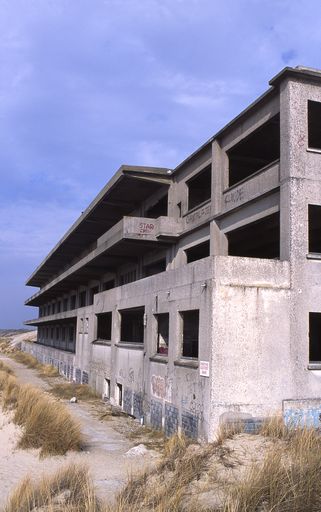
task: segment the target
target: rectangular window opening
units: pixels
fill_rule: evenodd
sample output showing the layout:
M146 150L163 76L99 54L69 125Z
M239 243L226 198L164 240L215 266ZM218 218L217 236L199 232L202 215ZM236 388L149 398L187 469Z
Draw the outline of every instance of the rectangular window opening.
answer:
M279 213L276 213L227 233L228 243L228 255L234 256L260 258L271 259L279 259L280 255L280 230Z
M155 315L157 322L157 354L168 355L169 337L169 313L163 313Z
M208 257L210 254L210 242L209 240L185 250L187 261L187 263L189 263Z
M321 363L321 313L311 312L309 314L309 363Z
M87 293L85 289L84 291L80 292L79 297L79 306L81 307L85 307L86 305L86 303Z
M190 358L198 358L199 338L199 310L191 310L189 311L185 311L180 313L182 318L183 326L182 332L183 336L182 345L182 356Z
M97 314L97 339L100 340L105 340L110 341L111 339L112 325L112 312L109 312L105 313Z
M203 203L211 198L211 165L209 165L194 177L187 181L188 193L188 210L192 209Z
M144 314L145 310L144 307L139 307L120 311L121 317L121 342L144 343Z
M94 302L94 297L98 292L99 294L99 286L94 286L96 287L91 288L90 293L90 304L92 305Z
M321 253L321 206L315 205L308 205L308 219L309 227L308 225L309 243L309 253Z
M321 102L319 102L308 100L308 147L313 149L317 149L321 150Z
M106 399L110 399L110 389L111 391L110 383L110 379L105 378L104 381L104 396Z
M70 310L72 310L76 309L76 295L72 295L70 298Z
M229 187L247 178L256 172L280 158L280 116L279 113L240 142L227 151L227 155L229 160Z

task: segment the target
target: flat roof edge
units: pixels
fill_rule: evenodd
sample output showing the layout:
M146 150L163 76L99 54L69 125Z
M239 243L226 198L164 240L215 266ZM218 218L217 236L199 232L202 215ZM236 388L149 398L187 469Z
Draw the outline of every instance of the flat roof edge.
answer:
M166 177L169 181L171 178L172 172L170 168L141 166L134 166L123 164L94 198L86 209L81 214L47 255L27 279L25 284L28 286L39 286L32 281L39 271L55 252L67 239L78 226L84 221L99 202L116 184L120 182L125 175L137 174L141 174L142 178L145 175L158 176L163 179Z

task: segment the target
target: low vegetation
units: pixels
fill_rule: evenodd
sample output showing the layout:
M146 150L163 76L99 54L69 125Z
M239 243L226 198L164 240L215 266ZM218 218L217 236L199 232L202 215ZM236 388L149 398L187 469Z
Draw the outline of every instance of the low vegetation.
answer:
M12 356L16 361L21 363L25 365L29 368L35 369L39 369L41 366L37 359L29 353L20 351L15 351Z
M86 466L82 466L71 464L60 470L52 476L42 478L40 482L34 482L28 477L21 482L13 492L2 512L33 512L37 511L48 512L100 512L102 509L95 495L93 483L89 475Z
M12 410L13 414L13 421L22 427L22 436L19 442L19 446L23 448L40 448L40 456L64 454L70 450L81 450L84 443L80 430L80 426L72 417L64 405L56 401L47 394L29 385L22 385L18 383L15 377L4 369L0 370L0 386L3 408Z
M77 397L77 399L87 400L91 400L96 399L100 397L92 388L85 384L77 384L73 382L66 382L64 383L60 383L53 385L50 391L52 393L56 396L63 399L70 399L73 397Z

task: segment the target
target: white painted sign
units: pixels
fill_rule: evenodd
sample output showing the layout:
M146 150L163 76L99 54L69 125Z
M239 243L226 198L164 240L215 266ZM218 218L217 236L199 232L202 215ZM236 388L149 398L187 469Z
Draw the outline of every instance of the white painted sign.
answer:
M209 377L209 362L207 361L200 361L200 376Z

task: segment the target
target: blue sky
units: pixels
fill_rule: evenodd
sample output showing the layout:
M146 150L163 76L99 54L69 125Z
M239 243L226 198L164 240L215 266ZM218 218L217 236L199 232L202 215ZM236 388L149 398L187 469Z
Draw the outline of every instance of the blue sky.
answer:
M36 317L36 311L23 305L24 300L36 291L23 285L28 276L122 163L174 167L266 89L268 80L286 65L294 66L299 64L321 68L321 5L319 1L283 0L63 0L0 0L0 272L0 328L22 327L23 320Z

